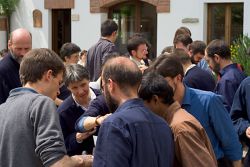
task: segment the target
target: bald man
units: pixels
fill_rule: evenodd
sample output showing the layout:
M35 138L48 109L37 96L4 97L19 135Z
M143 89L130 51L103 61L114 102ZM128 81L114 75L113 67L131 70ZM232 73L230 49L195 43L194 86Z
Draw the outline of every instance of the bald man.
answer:
M102 167L106 166L113 167L157 167L171 167L173 164L174 152L172 134L170 128L164 121L164 120L154 114L148 109L144 105L142 100L138 98L137 91L141 81L142 74L137 65L128 58L122 57L114 57L116 58L111 58L104 64L102 72L102 84L106 101L110 110L113 114L104 120L99 130L97 144L95 150L93 167Z
M30 33L27 29L20 28L15 30L10 34L10 40L9 38L8 45L9 53L4 57L0 63L0 104L4 103L9 95L10 90L15 89L13 88L21 87L21 84L19 76L19 70L21 61L24 56L32 47L32 38Z

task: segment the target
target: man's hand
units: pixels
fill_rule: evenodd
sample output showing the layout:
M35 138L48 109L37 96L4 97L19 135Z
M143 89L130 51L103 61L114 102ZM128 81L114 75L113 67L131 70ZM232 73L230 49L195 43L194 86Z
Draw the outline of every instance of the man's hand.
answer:
M99 125L103 124L102 123L107 117L111 115L111 113L109 114L107 114L96 119L96 121L98 124Z
M247 138L249 138L250 140L250 125L246 130L246 134Z
M96 128L95 128L92 130L87 132L81 133L76 133L76 139L78 143L80 143L87 138L92 135L96 132Z

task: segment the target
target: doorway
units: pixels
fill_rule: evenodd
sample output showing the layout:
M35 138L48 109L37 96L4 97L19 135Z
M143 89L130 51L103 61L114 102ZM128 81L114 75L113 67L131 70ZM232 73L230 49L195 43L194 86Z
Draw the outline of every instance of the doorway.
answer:
M127 42L130 37L134 34L136 33L140 33L148 40L151 45L151 47L149 53L149 58L152 59L156 57L157 35L157 16L156 7L148 3L137 0L134 1L126 2L113 6L109 8L109 18L114 20L118 25L118 36L116 41L116 45L119 49L119 51L123 54L127 52Z
M67 42L71 42L71 9L52 9L52 48L58 55L62 45Z

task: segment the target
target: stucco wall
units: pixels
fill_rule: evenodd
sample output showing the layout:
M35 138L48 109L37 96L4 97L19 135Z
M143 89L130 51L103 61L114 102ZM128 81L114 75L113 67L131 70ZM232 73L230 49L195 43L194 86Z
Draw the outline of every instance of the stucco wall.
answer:
M192 38L195 40L202 40L206 41L207 25L206 14L207 16L207 3L220 3L227 2L231 3L236 2L244 2L244 28L243 32L250 35L250 19L247 17L250 16L250 0L190 0L186 1L180 0L170 0L170 13L158 13L157 16L157 45L157 55L165 46L172 45L173 37L176 29L181 26L185 26L189 27L192 32ZM51 48L51 10L44 9L44 0L20 0L20 5L17 10L13 15L11 25L12 23L11 30L20 27L24 27L30 30L33 36L33 48L44 47ZM97 41L100 36L100 28L101 22L107 18L107 13L90 13L90 0L75 0L75 8L70 12L74 15L75 14L79 14L79 21L72 21L72 42L74 42L84 49L87 49L91 46ZM34 9L38 9L42 11L43 15L43 28L33 28L32 12ZM200 22L196 23L182 23L183 18L198 18Z

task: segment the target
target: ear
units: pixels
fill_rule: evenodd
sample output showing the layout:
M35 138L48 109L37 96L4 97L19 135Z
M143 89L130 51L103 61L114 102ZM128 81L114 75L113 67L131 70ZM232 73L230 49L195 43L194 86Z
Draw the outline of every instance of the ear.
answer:
M134 50L131 51L132 56L136 56L136 51Z
M48 81L49 81L54 78L53 73L53 71L52 70L48 70L48 71L44 73L44 78Z
M221 58L220 57L218 54L215 54L214 57L214 61L217 63L219 63Z
M157 95L153 95L152 100L155 105L157 105L159 102L159 97Z
M182 78L181 74L179 74L174 78L174 82L176 85L178 81L181 82L182 82L183 76Z
M12 44L11 40L8 40L8 49L10 50Z
M115 89L116 85L114 81L111 80L113 79L108 79L109 84L108 82L108 88L110 92L113 92Z

